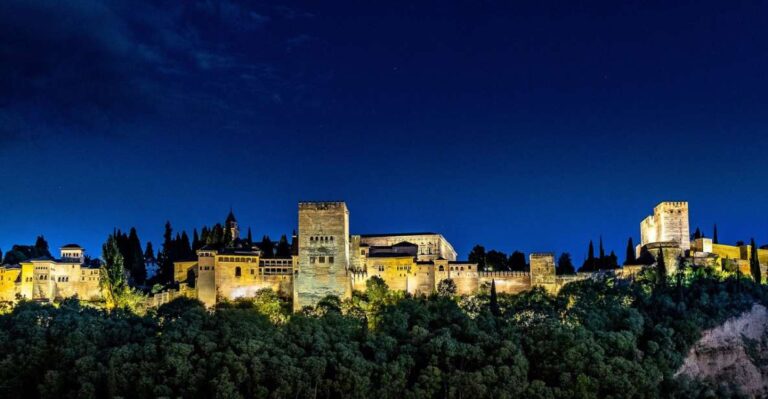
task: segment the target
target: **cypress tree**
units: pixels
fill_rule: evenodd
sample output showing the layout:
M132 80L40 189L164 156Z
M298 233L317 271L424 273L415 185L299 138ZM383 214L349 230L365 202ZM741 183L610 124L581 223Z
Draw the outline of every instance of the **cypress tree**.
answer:
M700 228L697 227L694 233L694 239L698 239L703 237L702 232L701 234Z
M173 260L175 259L174 248L175 243L173 238L171 225L168 220L165 225L164 240L160 251L157 256L157 261L159 269L158 274L158 279L160 283L167 283L172 280L173 272Z
M283 259L291 257L291 248L289 243L288 243L286 235L283 234L280 239L277 245L276 250L275 256L278 258L283 258Z
M631 265L635 264L637 260L632 238L631 236L628 240L626 252L626 256L624 264L627 265Z
M486 256L486 252L484 247L478 244L473 247L468 256L468 260L470 263L474 263L478 265L478 270L481 271L485 270L485 266L486 264L485 260Z
M156 260L154 252L152 243L148 241L146 245L146 250L145 248L144 256L145 264L148 263L154 263Z
M604 249L602 236L600 236L599 243L599 255L601 260L605 258L605 251Z
M181 235L180 243L180 247L179 260L188 260L192 258L192 254L194 253L190 244L189 238L186 232L184 230Z
M588 252L588 256L581 268L582 271L590 272L595 271L595 260L594 245L592 240L590 240L589 245Z
M264 235L262 239L261 243L259 246L262 252L262 256L265 258L273 258L274 256L274 245L268 235Z
M1 249L0 250L0 265L4 264L2 263L3 257L3 253Z
M754 280L757 284L762 284L761 270L760 267L757 246L753 237L751 240L751 246L750 267L751 273Z
M201 246L200 243L200 239L196 228L194 228L193 231L192 248L193 252L198 250Z
M200 243L200 247L210 243L209 240L210 232L207 226L203 226L202 231L201 229Z
M233 243L233 239L232 232L230 228L225 228L224 231L224 235L222 241L223 245L226 246L231 246Z
M127 262L126 262L132 278L136 284L143 284L146 278L146 267L140 241L135 228L131 228L128 238L128 253L130 255L126 258Z
M663 248L659 248L659 253L657 257L657 271L658 285L662 286L665 285L667 276L667 270L664 257Z
M36 238L34 246L33 251L31 258L44 257L51 257L49 250L49 245L42 234Z
M713 235L713 244L719 244L717 224L714 224Z
M564 251L559 258L556 270L556 274L561 275L575 274L575 268L572 262L570 254Z
M618 258L614 251L611 251L610 255L609 255L604 263L605 267L608 269L617 269L618 267Z
M252 245L253 243L253 241L252 234L250 226L247 231L247 239L248 245Z
M496 288L494 279L492 279L491 289L490 294L490 312L495 316L500 316L500 309L498 303Z

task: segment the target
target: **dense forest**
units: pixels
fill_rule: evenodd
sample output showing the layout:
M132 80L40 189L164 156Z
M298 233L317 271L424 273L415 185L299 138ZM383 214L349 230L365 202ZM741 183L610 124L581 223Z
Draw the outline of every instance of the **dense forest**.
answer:
M211 312L192 299L179 299L141 316L119 308L109 311L68 300L52 305L23 302L0 317L0 398L149 397L222 398L261 397L288 398L414 398L433 397L468 398L705 397L727 397L737 394L733 387L673 377L686 353L704 330L767 299L763 287L738 276L726 277L707 269L689 269L661 279L650 269L630 283L609 278L568 284L555 297L539 289L517 295L497 294L493 288L472 297L454 297L448 288L428 297L413 297L388 289L381 279L370 279L368 290L344 301L330 297L296 315L290 313L287 304L270 291L262 291L254 298L221 305Z

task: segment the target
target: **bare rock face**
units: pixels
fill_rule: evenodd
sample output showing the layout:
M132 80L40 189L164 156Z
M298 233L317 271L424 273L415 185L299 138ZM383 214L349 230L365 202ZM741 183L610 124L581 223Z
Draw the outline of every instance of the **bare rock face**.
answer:
M728 320L720 326L704 332L701 339L692 347L677 375L685 375L695 379L701 379L730 384L740 388L742 393L750 396L761 397L768 395L768 330L768 309L761 305L755 304L751 310Z

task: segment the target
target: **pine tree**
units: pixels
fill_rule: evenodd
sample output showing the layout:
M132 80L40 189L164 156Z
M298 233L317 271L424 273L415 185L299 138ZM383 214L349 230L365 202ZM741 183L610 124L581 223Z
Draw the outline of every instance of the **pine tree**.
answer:
M498 302L497 294L496 290L495 281L496 280L492 279L490 295L490 311L493 315L497 317L501 314Z
M719 244L717 224L714 224L713 235L713 244Z
M753 237L751 240L751 246L750 267L751 273L754 280L757 284L762 284L761 270L760 267L757 246Z
M133 281L137 284L143 284L146 278L146 267L140 241L135 228L131 228L128 238L128 249L127 266Z
M626 256L624 264L627 265L632 265L636 264L637 258L636 260L636 255L632 237L631 236L628 240L626 252Z
M665 261L664 257L663 248L659 248L659 252L657 258L657 274L658 282L657 280L658 285L662 286L666 284L667 274L667 270Z

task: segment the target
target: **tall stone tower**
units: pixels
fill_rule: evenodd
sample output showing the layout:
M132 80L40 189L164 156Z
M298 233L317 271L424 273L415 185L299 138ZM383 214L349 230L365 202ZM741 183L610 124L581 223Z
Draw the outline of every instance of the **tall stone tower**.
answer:
M351 294L351 282L348 275L350 258L349 227L349 212L344 202L300 202L298 216L298 270L293 284L294 294L294 310L299 310L305 306L313 306L326 295L335 295L344 298Z
M529 257L531 286L540 286L553 293L557 291L556 282L556 269L554 253L531 253Z
M686 251L690 249L690 238L689 215L688 202L677 201L679 202L662 202L655 207L653 215L648 216L641 223L641 242L640 247L653 243L672 242L676 242L682 251Z

